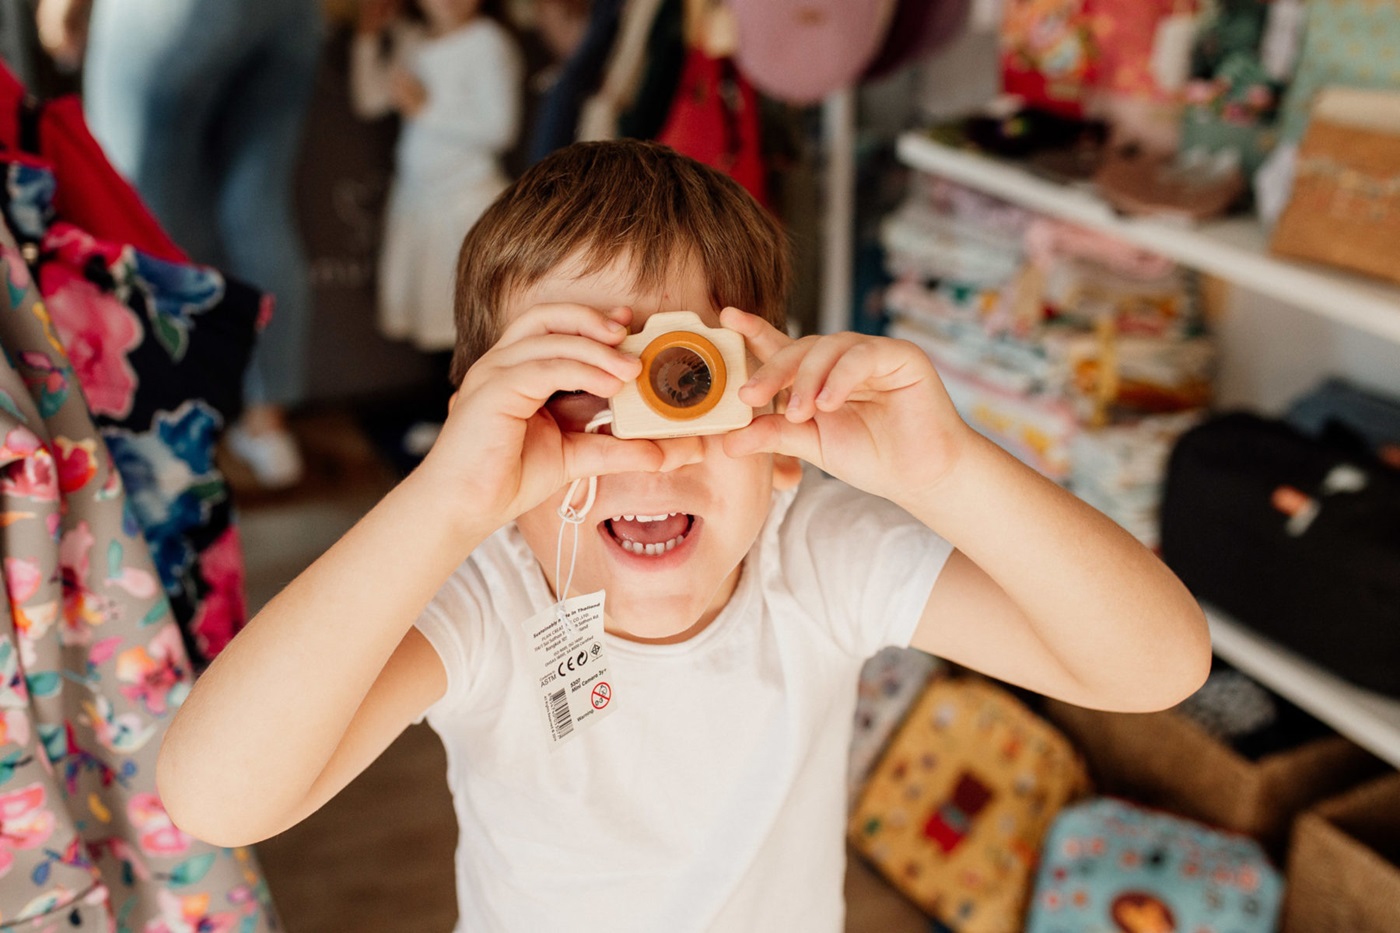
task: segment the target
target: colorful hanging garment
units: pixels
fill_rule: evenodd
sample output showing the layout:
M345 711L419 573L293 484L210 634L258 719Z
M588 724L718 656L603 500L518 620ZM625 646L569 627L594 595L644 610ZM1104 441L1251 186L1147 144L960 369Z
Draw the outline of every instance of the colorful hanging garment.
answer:
M122 933L258 933L278 929L267 892L250 851L220 849L195 840L172 825L155 790L155 763L163 732L192 685L191 665L123 484L84 402L73 363L63 348L12 236L0 229L0 345L0 561L7 598L0 609L0 927L32 933L86 930Z
M154 219L132 186L114 168L87 128L79 98L74 94L42 103L30 98L23 84L0 62L0 146L14 153L23 152L40 157L63 181L63 191L59 193L56 205L59 218L77 225L99 237L129 243L146 252L174 262L188 259Z
M232 518L229 486L213 460L222 431L241 411L243 377L259 325L270 313L270 297L201 266L167 262L133 248L96 239L74 225L54 221L55 178L46 168L15 159L0 161L0 210L31 259L30 267L99 430L111 452L177 620L185 634L186 649L199 667L207 665L245 623L242 551Z
M761 204L768 207L767 170L763 159L760 118L757 96L753 88L737 70L732 59L712 57L699 47L688 50L680 83L669 116L657 140L683 154L723 172L740 184Z

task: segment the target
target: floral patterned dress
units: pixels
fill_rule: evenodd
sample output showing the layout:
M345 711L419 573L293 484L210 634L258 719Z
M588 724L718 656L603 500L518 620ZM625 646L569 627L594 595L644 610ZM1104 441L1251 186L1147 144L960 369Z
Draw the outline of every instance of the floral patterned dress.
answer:
M21 246L92 414L121 474L132 510L152 551L159 575L196 667L204 667L244 624L243 566L228 484L214 462L215 447L224 427L237 418L242 406L242 384L258 328L270 312L270 296L199 265L165 261L125 244L105 242L55 215L57 183L49 169L18 158L0 159L0 210Z
M190 659L138 518L145 489L129 490L99 434L71 359L10 230L0 228L0 483L0 562L7 598L0 609L0 927L32 933L85 930L127 933L252 933L278 929L270 901L250 851L218 849L187 836L171 823L156 792L154 774L160 739L193 680ZM169 433L201 431L188 412L156 427ZM122 404L121 398L97 397L92 408Z

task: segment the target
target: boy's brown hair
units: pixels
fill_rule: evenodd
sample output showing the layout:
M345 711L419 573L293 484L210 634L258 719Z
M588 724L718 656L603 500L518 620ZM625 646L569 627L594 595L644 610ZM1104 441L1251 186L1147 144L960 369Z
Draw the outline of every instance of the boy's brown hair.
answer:
M780 329L784 328L790 276L786 236L777 221L731 178L661 145L637 140L576 143L556 152L530 168L492 204L468 234L459 254L455 297L456 341L451 370L452 385L459 385L469 367L497 341L501 330L501 308L511 291L528 288L577 252L583 256L585 275L626 254L632 258L639 288L658 288L678 258L693 258L706 278L716 307L734 306L761 316Z

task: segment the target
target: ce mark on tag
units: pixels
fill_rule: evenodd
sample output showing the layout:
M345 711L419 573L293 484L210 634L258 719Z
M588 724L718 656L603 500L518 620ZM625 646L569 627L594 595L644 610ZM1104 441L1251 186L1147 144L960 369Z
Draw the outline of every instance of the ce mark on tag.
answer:
M556 669L558 676L562 678L566 676L566 671L571 672L581 669L588 662L589 656L586 651L580 651L575 655L571 656L559 662Z

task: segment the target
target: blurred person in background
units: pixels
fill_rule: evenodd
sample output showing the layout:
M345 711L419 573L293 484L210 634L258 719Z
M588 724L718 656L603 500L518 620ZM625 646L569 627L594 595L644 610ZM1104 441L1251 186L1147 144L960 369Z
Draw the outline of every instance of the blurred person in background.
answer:
M248 404L241 420L226 434L229 447L266 489L292 486L302 477L302 457L285 421L285 410L304 398L311 304L307 267L293 213L292 180L324 30L316 0L40 0L37 15L41 42L60 65L83 68L84 110L91 129L114 164L133 184L176 243L196 261L214 266L275 295L275 313L262 335L245 383Z
M446 362L455 341L454 301L455 271L462 241L475 222L508 183L500 157L516 143L520 121L523 65L520 50L505 22L500 3L489 0L365 0L352 55L351 90L356 112L367 120L395 112L402 120L378 274L378 325L388 338L407 341L442 358L444 404L447 391ZM403 442L408 453L422 456L436 435L440 421L411 426Z

